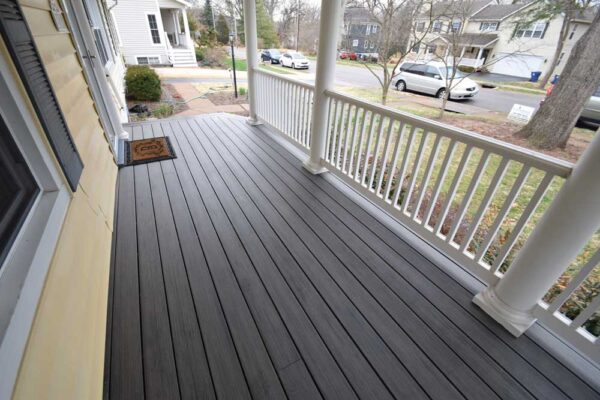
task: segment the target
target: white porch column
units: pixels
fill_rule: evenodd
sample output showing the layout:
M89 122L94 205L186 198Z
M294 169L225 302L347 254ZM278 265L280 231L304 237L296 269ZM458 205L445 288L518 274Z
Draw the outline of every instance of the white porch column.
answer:
M328 105L325 90L333 89L335 78L335 69L337 54L337 45L345 0L321 0L320 27L318 49L318 57L316 73L314 102L313 107L312 136L310 146L310 157L304 164L305 168L315 175L327 171L320 164L321 158L324 154L326 145L327 129Z
M243 0L244 14L244 27L245 33L246 55L248 68L247 69L248 100L249 106L249 118L247 122L252 125L258 125L259 123L256 113L256 97L257 97L255 81L255 70L258 69L257 31L256 18L256 5L255 0Z
M188 22L187 14L187 10L185 9L181 9L183 19L184 29L186 41L185 46L192 49L194 48L193 43L194 43L191 39Z
M514 335L519 336L535 322L532 312L537 303L565 270L600 226L600 180L597 175L600 170L600 129L592 142L586 150L554 200L537 225L505 275L494 287L490 287L475 296L474 302Z
M466 47L462 47L460 55L460 56L461 61L464 56L465 50L466 52Z

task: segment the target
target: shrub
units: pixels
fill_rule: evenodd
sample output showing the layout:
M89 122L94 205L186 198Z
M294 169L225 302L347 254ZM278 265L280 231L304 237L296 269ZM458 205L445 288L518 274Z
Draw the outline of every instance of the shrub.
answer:
M156 108L152 111L152 115L155 117L160 118L164 118L172 115L174 110L174 106L172 104L166 103L162 103Z
M473 73L475 70L475 68L470 66L466 66L460 65L459 67L458 65L458 70L459 70L465 73Z
M142 101L155 101L160 99L161 95L161 86L160 79L154 70L153 70L147 66L129 66L125 75L126 92L129 98Z
M204 50L200 47L196 47L195 49L195 53L197 62L203 62L205 58L205 54Z
M239 95L244 96L247 94L247 89L244 87L240 87L239 90Z
M204 57L201 63L203 66L214 67L225 67L225 62L227 58L227 52L222 48L217 47L215 48L204 48L203 46L202 50Z

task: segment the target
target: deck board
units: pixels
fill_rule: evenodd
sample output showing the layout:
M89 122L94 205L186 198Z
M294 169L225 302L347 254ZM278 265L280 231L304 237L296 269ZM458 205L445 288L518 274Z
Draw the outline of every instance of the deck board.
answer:
M514 339L471 303L473 294L328 181L303 171L299 160L258 128L248 126L241 118L223 114L128 125L135 138L169 135L178 155L177 159L120 169L107 353L105 396L114 399L159 398L202 398L383 399L387 398L480 399L506 398L519 399L599 398L599 394L531 338Z

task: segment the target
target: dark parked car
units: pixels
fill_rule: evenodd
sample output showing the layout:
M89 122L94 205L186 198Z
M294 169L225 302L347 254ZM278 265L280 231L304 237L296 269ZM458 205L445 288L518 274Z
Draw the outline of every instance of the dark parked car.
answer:
M272 64L278 64L280 63L281 53L276 49L266 49L261 52L261 60L264 62L269 62Z

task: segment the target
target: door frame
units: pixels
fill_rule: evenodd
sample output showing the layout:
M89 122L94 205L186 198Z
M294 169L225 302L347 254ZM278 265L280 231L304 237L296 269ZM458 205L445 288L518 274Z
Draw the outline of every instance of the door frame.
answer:
M10 57L2 56L9 54L4 44L0 38L0 87L0 113L13 137L15 142L27 163L40 189L39 193L14 241L0 270L0 322L0 370L0 398L11 398L13 390L43 289L45 281L72 196L72 192L50 148L37 117Z
M77 49L77 54L93 98L98 110L100 121L104 129L104 133L112 151L116 162L119 162L119 149L123 147L119 145L119 140L128 138L128 134L123 130L119 111L114 101L111 87L108 81L109 77L104 65L102 65L89 23L83 0L61 0L62 5L68 25ZM104 18L110 18L109 14ZM109 28L105 25L107 32ZM115 63L119 61L115 59Z

